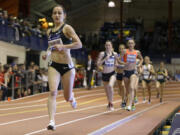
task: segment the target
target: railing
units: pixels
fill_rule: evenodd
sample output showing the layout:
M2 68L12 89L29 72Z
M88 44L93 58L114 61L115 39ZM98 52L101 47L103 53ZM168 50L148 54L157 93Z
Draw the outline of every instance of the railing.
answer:
M7 97L8 95L12 98L11 99L21 98L20 97L29 95L33 95L37 93L39 93L46 92L48 89L48 84L46 90L44 90L43 83L46 83L40 80L36 80L35 77L35 73L27 71L20 75L16 74L12 74L11 77L11 79L8 89L9 94L6 95ZM25 92L26 90L26 94Z
M34 49L32 50L37 50L41 51L42 50L46 50L48 46L47 37L45 36L40 37L37 33L33 32L32 31L30 36L19 36L23 34L20 34L16 35L17 29L14 27L9 26L4 24L5 25L0 24L0 40L1 40L23 46L27 48ZM71 50L71 53L74 58L79 62L77 63L85 63L85 62L87 58L87 52L85 48L80 48L82 49ZM21 31L18 32L21 33Z
M29 35L25 35L21 34L24 33L16 27L9 26L6 24L0 24L0 40L2 40L8 42L13 43L24 46L27 48L30 48L36 50L46 50L47 46L48 48L47 37L45 36L39 37L38 34L32 31L31 30L31 35L27 36Z

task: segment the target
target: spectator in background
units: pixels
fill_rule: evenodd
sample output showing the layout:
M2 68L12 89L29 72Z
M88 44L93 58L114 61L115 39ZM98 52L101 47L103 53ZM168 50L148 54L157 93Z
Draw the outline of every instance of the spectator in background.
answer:
M15 100L16 98L20 98L22 95L20 86L21 86L20 82L21 84L21 79L22 75L20 69L19 70L19 65L15 64L13 64L12 68L13 76L12 76L14 80L15 96L14 94L15 98L14 96Z
M31 62L30 66L28 68L28 81L27 79L28 83L28 94L32 95L33 93L33 84L35 80L35 67L34 62Z
M47 70L44 69L42 73L42 82L43 80L42 85L42 89L43 91L41 92L47 92L48 88L48 74Z
M180 79L180 70L176 70L175 79L175 81L178 81L179 83Z
M11 87L9 87L9 86L11 86L9 84L11 79L12 71L12 70L11 66L7 65L4 65L4 80L3 89L2 100L6 100L6 98L11 96L11 91L13 90L10 89Z
M34 34L40 38L42 38L42 36L41 25L39 23L33 30Z
M26 87L27 79L27 72L25 64L20 64L19 67L20 72L21 76L21 86L22 92L22 96L27 96L28 94Z
M35 66L35 63L32 61L31 60L30 65L32 68Z
M38 65L34 65L33 76L33 81L32 81L34 89L33 88L33 92L34 94L35 90L39 90L40 92L40 88L41 82L38 77L39 76L41 76L41 72L39 66Z
M84 80L83 70L79 69L77 69L76 72L75 79L75 83L74 87L77 88L83 87L83 78Z
M8 25L8 12L7 11L3 11L3 17L2 24L4 25Z
M19 20L15 17L13 18L13 22L12 26L15 30L15 40L18 41L20 40L20 27Z
M86 72L87 82L88 88L90 91L91 87L91 83L93 75L93 71L95 68L95 63L92 59L91 55L89 53L88 58L88 59L85 65L87 66L85 66L86 68Z
M1 8L0 10L0 25L2 25L3 17L3 12Z
M46 92L47 90L48 82L48 78L47 71L44 69L40 69L40 74L36 76L38 76L38 79L41 84L41 91L39 92Z
M2 94L4 90L3 91L4 87L4 77L3 68L1 64L0 66L0 101L2 98Z

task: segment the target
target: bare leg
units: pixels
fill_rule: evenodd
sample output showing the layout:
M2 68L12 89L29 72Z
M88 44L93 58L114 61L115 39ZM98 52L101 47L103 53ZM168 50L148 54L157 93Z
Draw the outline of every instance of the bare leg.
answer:
M144 103L146 99L145 96L146 98L145 91L145 90L147 86L146 82L143 80L142 81L142 85L143 97L143 101Z
M149 104L151 101L151 84L153 83L150 82L147 87L148 89L149 100Z
M60 75L54 68L50 67L49 66L48 73L48 79L50 91L49 93L48 102L47 107L48 105L48 111L50 122L50 123L53 127L55 125L55 121L54 116L56 112L56 102L57 90L59 83L60 79ZM50 129L48 125L48 129L54 130L52 126Z
M73 108L76 108L76 102L74 97L73 88L74 81L75 75L75 69L71 69L71 70L65 73L62 77L62 81L64 93L64 97L67 102L70 102Z
M132 75L130 78L130 85L129 89L130 95L130 101L129 103L130 105L134 104L134 97L135 85L136 79L136 75Z
M129 84L130 82L128 78L126 77L125 76L124 81L126 93L126 106L129 105Z
M113 99L114 89L113 89L116 79L115 75L113 75L113 77L112 75L109 81L110 82L104 82L104 86L107 97L109 103L108 106L109 109L111 110L115 109L113 107Z
M160 85L159 81L156 81L156 88L157 94L157 98L159 98L160 92L159 87L160 89Z
M139 82L139 78L136 74L135 88L135 95L134 96L135 98L134 99L136 104L138 102L137 95L138 88Z
M122 102L125 101L125 90L124 81L117 80L119 88L118 90L118 94L122 97Z
M110 82L102 82L104 83L104 87L106 92L107 98L109 103L112 103L113 99L113 97L114 89L113 91L114 84L116 80L115 76L113 74L113 77L112 75L109 81Z
M114 74L113 76L111 76L109 83L109 89L108 90L110 94L110 100L112 104L113 101L114 90L114 86L116 79L115 75Z

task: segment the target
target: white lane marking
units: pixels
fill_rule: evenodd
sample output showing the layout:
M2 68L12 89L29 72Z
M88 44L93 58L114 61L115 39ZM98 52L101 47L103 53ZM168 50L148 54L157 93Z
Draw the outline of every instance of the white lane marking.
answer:
M91 118L102 115L113 111L107 111L105 112L104 112L96 114L81 118L70 121L60 124L56 125L56 127L60 127L66 125L77 122L78 121L84 120L90 118ZM26 135L30 135L42 132L47 131L46 127L45 129L38 130L30 133L24 134ZM113 110L116 111L123 109L121 108L117 109ZM141 102L139 103L135 104L137 105L140 104L144 104ZM168 96L167 94L168 97L172 95L170 95ZM159 103L161 104L165 103L163 102L164 103ZM174 96L176 96L175 94ZM155 97L154 95L153 97Z
M42 115L44 116L40 116L32 117L24 119L12 121L4 123L0 123L0 126L2 126L16 123L25 121L37 119L41 118L48 117L48 115ZM104 105L93 106L80 109L69 111L64 112L56 113L56 115L69 113L74 112L82 111L90 109L98 108L99 107L105 106L108 104L102 104ZM167 97L176 96L178 95L165 95ZM114 101L113 103L117 103L121 101L122 100L116 100L118 101Z
M47 92L43 92L45 93L41 93L37 94L24 97L16 99L11 100L11 102L21 100L28 98L29 98L41 95L49 93ZM166 87L171 85L172 86L176 86L180 83L174 84L168 83L170 84L167 84L165 88L168 88ZM86 90L86 88L79 88L81 89L77 88L77 90L75 87L74 91L81 90ZM4 104L1 104L1 103L5 103L10 101L0 101L0 102L0 106ZM87 91L85 92L89 92L91 91ZM142 85L138 86L141 87L141 86ZM98 86L101 87L103 86ZM28 102L31 103L33 102ZM41 101L40 99L39 101ZM27 101L26 103L28 103ZM174 89L174 88L173 87L173 89ZM176 89L176 88L175 87L175 89ZM62 91L62 90L61 89L61 91ZM93 91L94 91L94 90L93 89ZM22 102L22 104L23 104L23 103ZM12 105L12 104L11 103L11 105Z
M44 95L49 92L45 92L43 93L42 93L31 95L24 97L23 97L16 99L11 100L11 102L25 99L38 96L39 95ZM1 103L5 103L9 101L2 101L4 102L0 102Z
M48 105L46 104L41 104L39 105L34 105L26 106L28 105L24 106L16 107L0 109L0 111L12 110L19 109L27 108L38 107L42 107ZM75 98L78 99L79 99L87 97L95 96L100 95L102 95L106 94L102 92L102 93L95 94L91 94L78 97ZM58 104L56 105L67 102L64 100L56 103ZM180 95L180 94L175 94L177 95L170 95L172 96L176 96ZM115 93L116 95L116 92Z
M2 126L16 123L25 121L30 120L38 119L41 118L48 117L48 115L42 115L44 116L40 116L32 117L28 118L19 120L7 122L5 123L1 123L0 126ZM63 112L57 113L55 114L57 115L69 113L73 113L76 112L83 111L91 109L93 109L105 106L108 104L102 104L104 105L100 105L88 107L80 109ZM116 100L118 101L114 101L113 103L118 103L122 100Z
M25 97L20 98L11 100L11 102L21 100L28 98L29 98L41 95L49 93L47 92L42 92L44 93L39 93L34 95L30 95ZM80 90L86 89L84 88L74 88L73 90L75 91ZM61 91L63 90L59 90L57 91ZM5 101L3 102L7 102L9 101ZM0 101L0 103L1 103L1 102Z
M103 127L88 134L89 135L103 135L122 125L139 117L143 114L142 113L146 112L159 106L162 104L166 103L164 102L165 103L160 103L147 108L143 110L132 115L126 117L117 121L107 125Z
M105 114L118 111L122 109L123 108L117 108L119 109L115 109L114 111L107 111L95 114L87 116L88 117L84 117L70 121L56 125L56 128L59 127L74 123L80 121L85 120L91 118L92 118ZM38 130L33 132L27 133L24 135L30 135L42 132L47 131L46 127L45 129ZM140 103L136 103L139 104L143 104L141 101Z
M47 100L47 96L46 98L41 98L43 99L28 102L21 103L17 103L11 104L12 103L8 104L4 104L4 103L8 103L8 101L0 101L0 107L3 106L1 107L5 106L16 105L28 104L40 102ZM21 100L32 97L42 95L40 94L44 95L42 94L46 94L49 92L44 92L46 93L42 93L38 94L25 97L24 97L17 99L11 100L14 101ZM103 89L97 89L99 90L85 91L76 92L77 94L82 93L87 93L91 92L105 90ZM177 90L180 88L178 87L174 88L170 88L173 90ZM61 97L64 95L60 94L62 95L58 95L57 97ZM169 86L167 89L165 86L165 90L169 89ZM168 86L173 84L167 84L169 85L165 85ZM155 91L154 87L152 90L153 91ZM178 85L174 84L172 85L176 86ZM77 91L78 89L74 90ZM84 89L79 89L81 90L82 90ZM117 89L119 88L114 88ZM85 88L84 90L86 90Z
M8 108L0 109L0 111L11 110L19 109L26 108L39 107L47 106L47 104L39 104L41 105L36 105L26 106L22 106L18 107ZM100 93L96 94L90 94L82 96L77 97L76 99L79 99L93 96L101 95L105 95L105 93ZM57 105L61 103L65 103L66 102L64 99L63 101L57 102Z
M16 105L29 104L39 102L44 101L48 99L48 94L46 98L42 98L42 99L28 102L25 102L21 101L24 103L18 103L10 104L12 103L8 104L0 104L0 107L7 106ZM89 93L91 93L101 91L105 89L97 89L99 90L85 91L75 92L75 94ZM64 96L61 94L62 95L58 95L57 98L60 97ZM40 95L38 94L37 94L38 96Z

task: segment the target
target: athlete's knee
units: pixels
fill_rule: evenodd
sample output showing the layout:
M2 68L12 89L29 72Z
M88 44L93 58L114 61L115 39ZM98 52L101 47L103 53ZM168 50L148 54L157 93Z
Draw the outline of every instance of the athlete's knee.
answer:
M50 91L50 96L55 97L57 96L57 90L53 91Z
M130 85L129 87L130 91L134 90L136 88L134 86Z
M111 89L113 89L113 84L108 84L108 87Z

